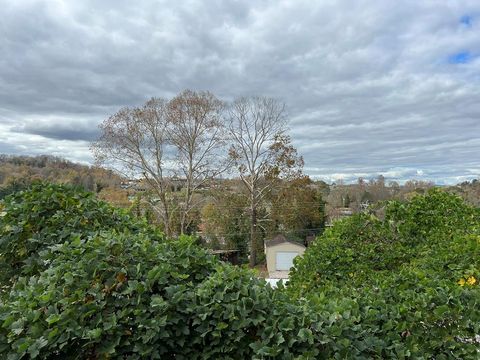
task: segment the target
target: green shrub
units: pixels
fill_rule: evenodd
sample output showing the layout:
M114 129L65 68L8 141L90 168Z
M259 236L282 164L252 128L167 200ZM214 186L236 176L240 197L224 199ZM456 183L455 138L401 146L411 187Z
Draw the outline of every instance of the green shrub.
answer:
M2 224L12 228L18 218L17 229L3 229L5 262L20 273L0 301L0 358L13 359L30 358L89 359L109 358L150 359L316 359L452 358L477 359L480 352L476 337L480 332L480 239L478 210L465 205L450 195L435 191L404 204L388 203L385 220L363 214L338 222L309 248L302 259L297 260L288 287L274 290L250 271L221 263L186 237L166 242L153 230L87 195L67 188L53 188L47 196L37 193L45 184L8 198L2 208Z
M362 214L337 223L313 244L296 263L296 268L292 271L288 291L292 296L309 298L318 313L332 312L339 302L351 305L340 306L335 311L339 316L335 334L339 339L334 350L337 355L346 350L337 346L343 341L351 347L348 358L478 358L480 344L475 339L480 333L480 227L479 210L467 205L458 197L438 190L431 190L424 196L417 196L407 203L391 202L387 204L385 220ZM342 315L348 310L348 318ZM352 325L351 318L356 319Z
M191 289L207 277L215 268L217 261L200 248L185 242L174 242L160 243L152 241L143 235L118 234L114 232L106 232L85 241L78 237L53 247L51 252L44 253L43 260L49 263L49 267L39 275L20 279L13 287L1 307L0 314L9 344L4 351L11 359L26 356L43 358L55 355L60 358L93 358L113 356L120 357L124 356L154 358L174 353L191 340L189 321L190 315L186 305L191 303Z
M401 241L394 236L389 226L372 215L366 214L356 214L351 217L338 221L311 245L300 261L295 261L295 267L290 273L291 283L294 287L298 285L305 290L329 282L336 284L363 284L371 278L372 273L384 271L391 271L396 269L408 259L412 249L408 247Z
M191 239L183 237L175 241L165 241L149 228L88 194L65 186L37 184L30 189L7 197L2 209L2 261L11 267L4 275L16 277L0 305L0 356L12 359L27 357L36 358L105 358L109 357L148 358L261 358L272 357L295 358L299 356L309 358L318 353L318 345L314 344L312 325L315 316L306 305L292 304L284 293L275 291L262 280L256 279L250 271L220 264L216 259L194 244Z
M471 233L479 230L480 222L480 209L470 206L460 197L435 188L428 191L425 196L415 196L410 202L404 203L393 201L389 202L386 211L386 220L399 236L406 240L410 240L411 245L416 245L424 241L433 242L435 237L445 240L450 238L456 234L462 234Z
M41 358L56 357L64 359L85 358L127 357L131 359L140 358L211 359L316 358L322 345L315 343L315 315L306 302L292 303L285 293L274 290L262 280L254 278L252 271L221 264L216 259L188 241L153 242L143 235L129 236L124 234L104 233L85 241L78 237L59 245L44 253L42 257L51 266L39 275L19 279L1 305L0 314L3 330L0 334L5 344L0 350L0 354L12 359L28 356Z
M292 359L300 357L314 359L319 353L320 344L315 344L313 330L316 317L304 301L294 303L282 292L277 291L266 285L265 281L255 278L250 270L244 270L230 266L223 266L214 274L199 285L195 291L195 305L192 312L193 335L191 338L197 352L201 353L203 359L256 359L273 358Z
M425 258L434 260L434 255L457 236L480 233L480 211L466 204L457 196L434 189L429 191L426 196L416 196L408 203L391 202L386 205L386 219L380 220L373 215L358 214L338 222L315 241L300 260L295 262L295 266L290 275L290 285L294 288L310 289L330 283L362 286L381 273L397 271L414 259ZM459 248L457 253L458 261L465 266L471 265L470 256L465 256L466 250Z
M35 183L26 190L14 193L6 197L0 204L0 283L6 284L10 280L19 275L30 275L35 274L44 269L45 265L40 262L39 252L55 244L61 244L73 235L77 235L84 238L98 231L114 229L119 232L128 231L133 233L140 232L147 232L153 237L160 239L161 235L139 220L134 220L125 212L95 198L93 194L65 185L56 185L44 183Z

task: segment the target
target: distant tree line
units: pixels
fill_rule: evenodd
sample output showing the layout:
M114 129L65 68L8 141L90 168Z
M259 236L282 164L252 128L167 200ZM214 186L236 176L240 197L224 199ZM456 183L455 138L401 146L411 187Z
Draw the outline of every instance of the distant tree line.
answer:
M380 204L388 200L399 200L406 201L411 199L414 195L426 193L430 189L438 186L433 181L413 180L409 180L401 184L396 181L388 181L381 175L368 181L360 177L357 182L353 184L345 184L341 182L326 186L323 192L326 203L326 212L328 218L335 218L339 210L343 208L348 208L354 213L363 212L375 204ZM462 197L469 203L475 206L480 206L480 181L475 179L469 182L467 181L456 185L450 186L443 186L443 188Z
M0 199L10 193L23 189L36 180L45 180L54 183L68 183L92 192L99 193L104 189L109 188L113 188L121 182L121 177L111 170L79 164L67 160L59 157L48 155L30 156L20 155L22 156L0 154Z

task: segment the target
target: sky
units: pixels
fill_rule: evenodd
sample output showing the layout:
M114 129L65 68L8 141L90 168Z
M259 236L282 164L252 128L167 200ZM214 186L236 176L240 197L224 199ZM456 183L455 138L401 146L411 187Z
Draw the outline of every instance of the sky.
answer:
M208 0L163 1L91 0L0 0L0 154L50 154L85 163L93 162L88 144L98 136L98 124L123 107L140 105L153 96L172 97L185 89L208 90L227 102L239 96L260 95L275 98L286 103L291 139L305 161L305 172L318 180L352 182L359 177L370 178L382 174L389 180L432 180L440 184L451 184L480 177L480 1L378 0L317 0Z

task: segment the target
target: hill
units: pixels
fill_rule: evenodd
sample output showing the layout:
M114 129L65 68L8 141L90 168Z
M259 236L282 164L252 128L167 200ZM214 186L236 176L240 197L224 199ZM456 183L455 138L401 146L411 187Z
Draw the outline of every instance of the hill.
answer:
M123 179L113 171L97 167L84 165L72 162L62 158L48 155L32 156L20 156L6 155L2 154L0 157L0 198L13 191L21 189L35 180L42 180L55 183L68 184L81 187L85 190L99 193L104 189L117 187Z

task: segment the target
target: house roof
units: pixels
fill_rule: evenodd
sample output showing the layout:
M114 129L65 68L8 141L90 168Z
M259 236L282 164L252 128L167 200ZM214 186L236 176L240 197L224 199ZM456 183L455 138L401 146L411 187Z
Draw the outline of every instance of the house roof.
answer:
M284 235L279 234L279 235L276 236L271 240L265 242L265 246L268 247L269 247L284 243L289 243L293 245L304 247L305 247L303 244L296 242L288 240L287 239Z

